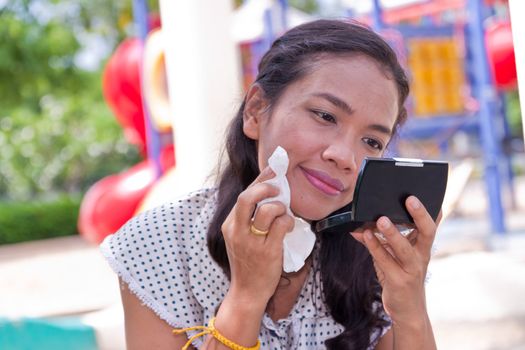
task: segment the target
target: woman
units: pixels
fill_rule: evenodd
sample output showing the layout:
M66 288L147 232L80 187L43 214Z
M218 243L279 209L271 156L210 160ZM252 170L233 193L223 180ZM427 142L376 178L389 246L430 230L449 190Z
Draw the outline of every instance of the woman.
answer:
M319 20L294 28L275 41L260 63L258 77L249 90L230 128L227 141L229 161L220 176L217 188L205 189L133 219L102 245L102 251L120 276L128 349L180 349L190 340L193 347L205 349L239 349L252 348L273 349L435 349L435 342L426 310L424 280L437 225L415 197L407 198L407 209L415 220L417 239L412 245L385 216L378 220L376 229L385 236L390 247L388 252L370 230L358 233L317 234L315 248L300 271L283 274L283 238L295 225L284 204L273 201L255 208L261 200L276 196L280 190L264 182L275 175L268 166L268 159L277 146L284 147L289 157L287 176L291 193L291 209L294 215L313 223L351 202L360 163L365 156L380 157L406 117L404 103L408 93L407 79L393 51L379 36L360 24L333 20ZM212 328L204 327L213 318Z

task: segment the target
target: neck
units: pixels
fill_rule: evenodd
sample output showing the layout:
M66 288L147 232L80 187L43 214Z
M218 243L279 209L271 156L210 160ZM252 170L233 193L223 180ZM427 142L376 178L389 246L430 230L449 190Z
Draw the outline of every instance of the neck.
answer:
M283 274L276 290L269 302L266 310L272 320L276 321L287 317L295 304L310 271L312 263L311 255L305 262L305 264L299 271L291 273L283 273Z

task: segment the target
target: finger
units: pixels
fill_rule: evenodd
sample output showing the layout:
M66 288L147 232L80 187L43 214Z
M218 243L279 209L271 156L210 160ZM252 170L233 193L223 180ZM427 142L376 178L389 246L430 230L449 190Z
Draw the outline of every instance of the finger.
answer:
M364 232L359 232L353 231L355 232L350 232L350 235L356 240L360 243L366 246L366 244L364 238Z
M349 232L350 235L359 242L366 246L365 242L364 241L364 231L368 229L373 231L377 230L374 223L364 223L364 224L356 228L351 232Z
M373 265L376 272L377 279L381 286L384 287L385 277L385 275L382 269L380 268L375 260L373 260Z
M411 245L414 246L416 245L418 238L418 230L416 229L414 229L411 233L406 236L406 239L408 239Z
M286 213L286 208L284 204L280 202L274 201L276 202L269 202L259 206L253 219L251 224L256 228L261 231L269 231L272 224L275 219L280 216Z
M439 226L439 224L440 224L443 217L443 215L442 208L439 212L435 223L436 223L437 226Z
M364 232L363 232L354 231L349 233L352 237L360 243L366 246L364 239ZM394 254L393 252L389 247L388 240L387 242L385 238L382 238L382 234L378 233L374 234L381 244L392 254ZM408 235L404 238L408 239L412 246L416 243L417 239L417 234L414 234L418 231L414 230ZM374 230L378 230L375 228L374 226Z
M268 166L264 168L255 179L248 187L249 188L259 183L261 183L275 177L275 174L272 169Z
M416 257L414 253L414 249L408 240L402 235L394 224L385 216L382 216L376 223L378 228L384 237L395 257L401 264L404 268L409 270L412 265L416 262Z
M284 214L275 218L272 223L270 227L270 231L267 237L266 242L271 245L275 245L276 246L281 247L285 234L292 231L294 227L295 222L293 218L288 214Z
M364 239L364 233L367 229L373 231L379 240L381 244L385 244L387 243L382 237L381 239L381 234L377 232L377 229L374 224L373 228L372 226L362 227L349 233L354 239L366 246Z
M257 204L264 199L277 196L279 193L279 189L272 185L265 183L258 183L242 192L238 197L234 208L238 219L242 222L249 223L256 208Z
M417 242L415 246L418 251L425 256L430 255L430 251L435 237L437 226L428 212L419 200L414 196L409 196L406 201L406 207L412 217L417 228L418 235Z
M373 259L376 266L376 271L379 269L389 276L393 278L398 274L402 272L400 267L393 257L383 246L379 241L372 233L368 228L364 233L364 240L365 244Z

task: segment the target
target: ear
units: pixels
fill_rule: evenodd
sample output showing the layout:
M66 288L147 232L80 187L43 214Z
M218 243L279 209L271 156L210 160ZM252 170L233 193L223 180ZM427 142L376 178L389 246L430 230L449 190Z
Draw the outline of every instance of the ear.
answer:
M250 88L246 96L245 105L243 115L243 132L249 139L258 140L260 132L261 122L268 109L268 103L261 88L258 84L253 84Z

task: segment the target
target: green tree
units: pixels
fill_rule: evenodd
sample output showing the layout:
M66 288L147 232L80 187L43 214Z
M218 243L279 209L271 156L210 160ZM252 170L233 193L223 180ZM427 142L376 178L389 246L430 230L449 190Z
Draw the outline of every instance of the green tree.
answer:
M136 149L125 141L121 129L103 99L101 85L101 76L104 62L121 40L131 33L131 1L111 2L103 0L82 0L75 2L36 0L8 0L0 11L0 123L0 197L21 200L65 191L74 192L84 191L96 180L108 174L117 172L137 162L139 158ZM83 66L81 58L90 54L89 50L93 50L90 67Z
M319 10L319 6L317 0L289 0L289 4L294 7L308 13L315 13Z
M507 116L511 130L512 136L517 137L522 137L523 135L522 121L518 90L513 91L509 92L505 95L505 102L507 106Z

